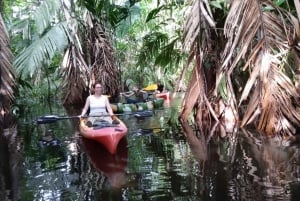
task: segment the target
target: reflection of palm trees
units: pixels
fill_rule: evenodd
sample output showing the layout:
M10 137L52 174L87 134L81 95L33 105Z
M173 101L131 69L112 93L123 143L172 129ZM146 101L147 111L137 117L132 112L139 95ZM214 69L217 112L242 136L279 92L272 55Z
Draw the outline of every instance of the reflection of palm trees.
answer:
M183 130L190 148L200 167L199 171L200 179L204 186L203 193L211 195L213 199L223 194L225 200L252 200L254 197L258 200L265 200L271 198L275 199L288 200L292 197L297 197L296 192L291 186L293 183L298 182L300 169L299 162L299 150L295 147L286 147L278 146L273 138L264 140L260 134L255 135L249 131L237 132L230 134L231 137L221 138L215 134L210 140L210 137L213 133L206 135L194 129L186 123L182 124Z
M300 170L299 165L299 149L292 147L286 147L278 146L274 138L266 139L267 138L259 139L253 134L249 131L243 130L244 135L245 139L242 143L241 148L244 155L239 163L243 163L244 169L248 171L244 171L241 174L243 178L248 180L248 181L252 180L253 189L259 188L263 196L273 198L285 200L290 200L291 195L292 196L288 186L292 183L298 181L300 175L294 175Z
M17 134L16 126L8 129L4 129L3 134L0 135L0 192L0 200L20 200L20 180L19 175L20 177L21 157L19 147L19 143L16 138Z
M199 164L199 182L203 183L201 190L203 195L212 200L217 200L219 196L226 200L227 192L224 191L228 183L224 169L222 169L223 165L220 157L226 158L223 155L224 152L219 144L214 144L211 140L214 134L218 124L215 125L212 130L207 136L205 133L198 130L194 129L186 122L182 122L182 127L188 143L192 153L196 160Z
M199 132L197 137L193 129L187 122L183 122L182 124L183 132L185 135L187 139L187 141L194 156L198 162L202 162L206 161L208 157L207 154L207 146L206 142L205 137L202 132Z

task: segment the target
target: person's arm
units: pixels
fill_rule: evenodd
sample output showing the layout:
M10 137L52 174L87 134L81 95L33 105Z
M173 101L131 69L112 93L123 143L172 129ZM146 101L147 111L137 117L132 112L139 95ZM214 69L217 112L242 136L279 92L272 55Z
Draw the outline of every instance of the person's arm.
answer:
M83 107L81 115L80 114L81 117L85 115L89 107L90 103L90 95L86 100L84 107Z
M132 92L126 93L122 93L120 94L128 98L129 97L133 96L134 94L134 92L130 91Z
M140 92L148 94L148 92L146 91L141 89Z
M105 98L106 108L110 116L113 116L114 114L112 109L110 105L110 103L107 97Z

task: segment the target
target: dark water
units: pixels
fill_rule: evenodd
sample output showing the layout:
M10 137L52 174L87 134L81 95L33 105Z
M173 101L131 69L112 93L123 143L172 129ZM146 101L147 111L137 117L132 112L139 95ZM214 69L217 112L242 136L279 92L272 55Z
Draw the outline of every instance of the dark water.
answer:
M20 118L17 126L7 130L1 135L0 144L0 200L22 200L26 201L39 200L99 200L108 201L112 200L135 201L145 200L154 201L177 200L175 201L231 200L300 200L300 166L299 149L298 144L286 147L275 141L267 141L255 132L240 130L221 138L217 130L202 134L194 128L184 124L183 129L168 126L169 121L176 117L173 106L162 110L157 110L153 116L143 119L136 119L133 115L119 116L127 125L129 129L127 136L120 144L116 155L111 155L100 145L94 142L83 139L78 132L78 120L63 120L50 124L39 125L34 122L36 115L28 114L26 118ZM64 114L59 106L51 113L58 114ZM46 111L39 110L39 114L43 115Z

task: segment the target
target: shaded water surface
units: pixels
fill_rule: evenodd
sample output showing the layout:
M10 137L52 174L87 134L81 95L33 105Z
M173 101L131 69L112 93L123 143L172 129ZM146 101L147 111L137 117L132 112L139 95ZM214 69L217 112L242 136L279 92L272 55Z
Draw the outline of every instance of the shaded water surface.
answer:
M19 120L18 130L6 130L6 134L1 136L0 171L0 200L22 200L26 201L39 200L123 200L134 201L147 200L151 201L178 200L294 200L300 200L300 176L299 149L297 145L285 147L276 142L266 142L255 132L240 130L221 138L217 131L203 134L186 124L180 129L169 127L167 123L173 115L170 107L163 110L157 110L153 116L142 119L137 119L132 115L119 116L127 125L129 129L128 136L121 141L116 155L110 155L100 144L82 138L78 131L78 120L63 120L50 124L37 125L33 120L35 116ZM16 137L8 137L11 132ZM58 108L57 112L63 114Z

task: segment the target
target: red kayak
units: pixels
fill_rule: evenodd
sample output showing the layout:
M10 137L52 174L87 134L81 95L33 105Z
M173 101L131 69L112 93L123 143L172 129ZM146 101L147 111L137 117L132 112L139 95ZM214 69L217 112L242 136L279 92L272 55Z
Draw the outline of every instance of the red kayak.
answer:
M120 123L116 125L117 124L113 124L105 126L90 127L86 126L86 123L87 119L83 117L80 121L80 131L82 136L86 138L94 140L102 144L111 154L115 154L119 143L121 139L125 136L128 130L125 124L119 119L117 119Z
M156 98L163 98L165 100L170 101L171 96L170 92L163 92L161 93L157 93L155 94Z

